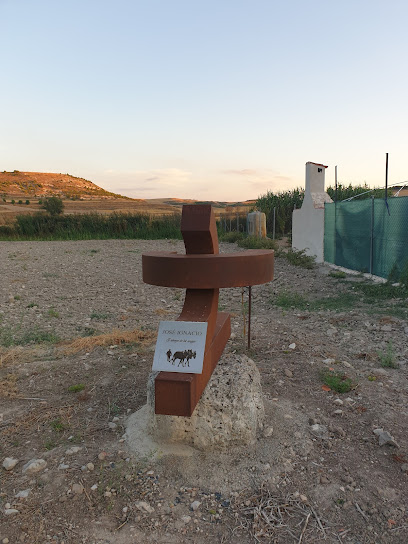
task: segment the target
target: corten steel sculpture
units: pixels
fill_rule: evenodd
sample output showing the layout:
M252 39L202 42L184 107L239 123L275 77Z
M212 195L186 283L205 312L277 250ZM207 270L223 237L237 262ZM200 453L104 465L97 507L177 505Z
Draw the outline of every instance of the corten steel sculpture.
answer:
M160 372L155 379L155 413L166 415L191 416L208 382L230 336L230 317L228 313L218 312L219 289L229 287L242 287L266 283L273 280L274 252L270 250L253 250L219 255L218 239L214 214L210 205L183 205L181 229L187 255L174 253L150 252L142 255L143 281L149 284L170 287L186 288L185 302L178 321L208 322L202 374L195 374L168 372Z

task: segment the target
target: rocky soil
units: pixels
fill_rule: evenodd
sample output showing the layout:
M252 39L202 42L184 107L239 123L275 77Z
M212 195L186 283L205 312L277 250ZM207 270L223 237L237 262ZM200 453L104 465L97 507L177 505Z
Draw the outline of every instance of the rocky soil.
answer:
M354 288L364 278L351 276L341 279L329 276L330 268L323 266L308 270L290 265L285 258L275 258L275 281L253 288L251 351L246 349L243 332L249 294L238 289L222 290L219 309L232 312L232 335L225 352L252 357L261 374L266 416L265 425L254 446L213 452L196 452L190 457L137 458L131 453L123 437L127 418L146 403L146 383L153 361L154 337L159 321L176 319L183 303L183 291L144 285L141 273L141 253L148 250L183 251L182 241L119 241L70 242L1 242L0 250L0 543L106 543L244 543L259 542L298 543L339 542L359 544L408 542L408 370L408 344L407 299L372 302ZM341 394L324 384L323 373L351 379L351 389ZM238 251L235 245L222 245L222 251ZM353 296L353 306L341 303ZM314 302L323 299L329 303L321 306Z

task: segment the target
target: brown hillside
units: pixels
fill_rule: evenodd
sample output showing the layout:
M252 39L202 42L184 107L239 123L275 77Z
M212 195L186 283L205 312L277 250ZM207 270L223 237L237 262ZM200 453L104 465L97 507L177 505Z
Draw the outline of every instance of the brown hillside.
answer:
M0 195L7 195L8 198L30 198L49 196L59 196L63 198L80 199L84 199L88 200L109 198L110 199L125 199L129 198L121 195L109 192L89 181L85 179L66 174L30 172L21 172L16 170L12 172L0 172Z

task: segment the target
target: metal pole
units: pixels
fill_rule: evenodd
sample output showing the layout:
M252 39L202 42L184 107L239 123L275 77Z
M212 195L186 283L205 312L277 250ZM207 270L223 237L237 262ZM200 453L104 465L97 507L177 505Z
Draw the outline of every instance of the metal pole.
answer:
M370 250L370 258L369 273L372 274L373 272L373 263L374 243L374 196L371 196L371 229Z
M386 153L386 167L385 184L385 201L387 204L388 192L388 153Z
M248 350L250 350L251 344L251 313L252 297L251 286L248 287L249 291L248 308Z
M335 166L335 204L337 201L337 193L338 189L337 176L337 166Z
M244 348L245 346L246 326L245 308L244 305L244 289L242 286L241 291L241 303L243 319L243 338Z
M275 228L276 222L276 207L274 207L273 210L273 240L275 240L275 236L276 226Z
M336 256L337 250L336 252L337 246L337 193L338 189L337 174L337 166L335 166L335 198L334 203L335 207L334 228L334 264L337 264L336 260Z
M240 229L239 228L239 215L237 212L236 216L237 224L237 231L238 233Z

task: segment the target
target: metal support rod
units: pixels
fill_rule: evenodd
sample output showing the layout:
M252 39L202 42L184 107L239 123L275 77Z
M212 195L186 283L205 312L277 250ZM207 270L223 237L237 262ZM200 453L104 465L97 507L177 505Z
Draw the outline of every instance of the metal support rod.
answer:
M249 292L248 305L248 350L250 350L251 344L251 315L252 295L252 288L250 285L248 288Z
M387 202L388 194L388 153L386 153L386 166L385 183L385 202Z
M241 304L243 319L243 338L244 348L245 346L246 328L246 318L245 314L244 297L244 287L242 287L241 290Z
M370 256L369 273L372 274L373 272L373 263L374 243L374 196L372 196L371 199L371 224L370 245Z

